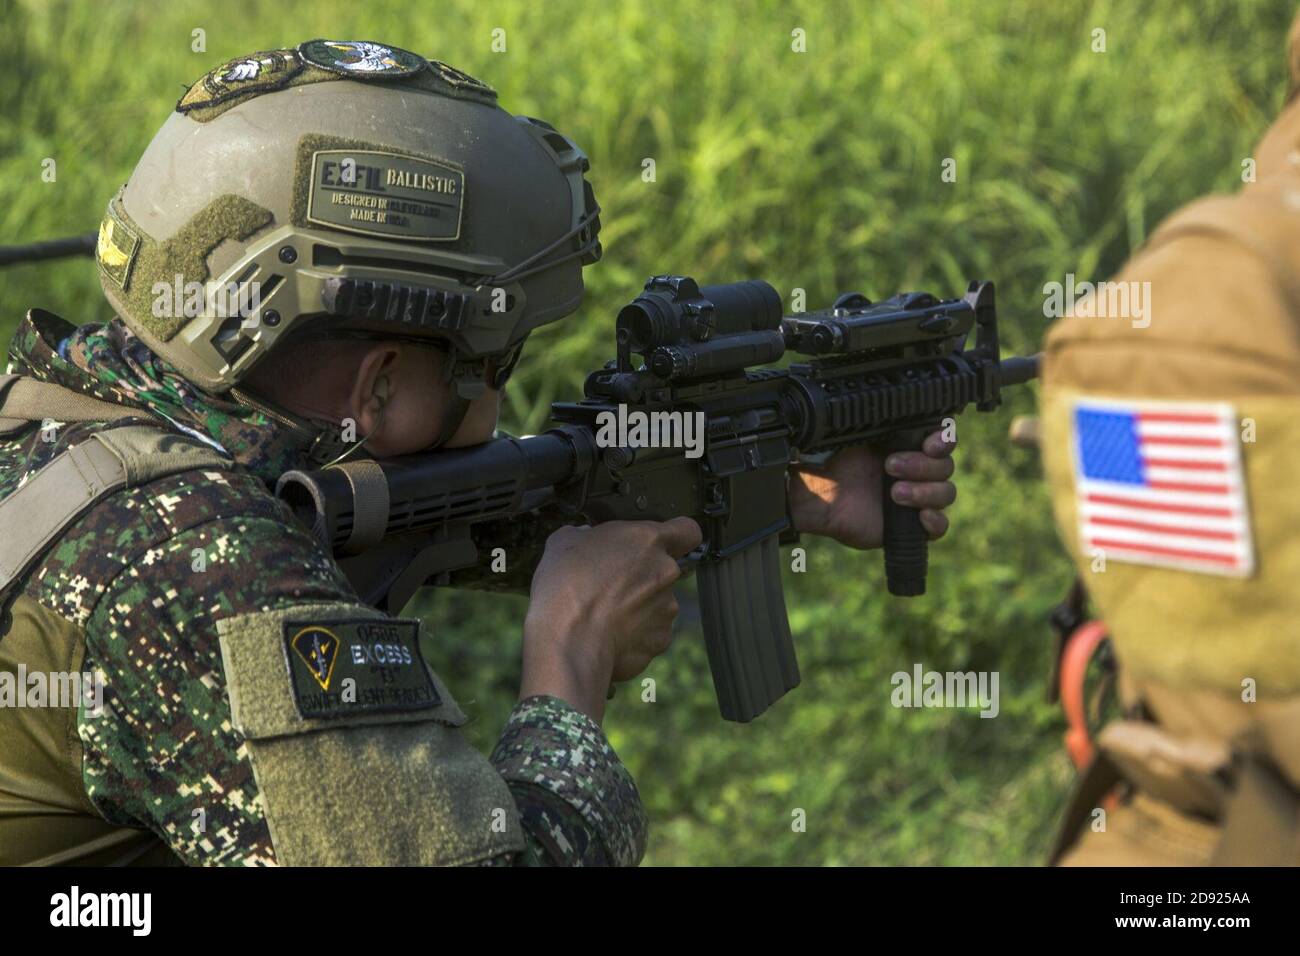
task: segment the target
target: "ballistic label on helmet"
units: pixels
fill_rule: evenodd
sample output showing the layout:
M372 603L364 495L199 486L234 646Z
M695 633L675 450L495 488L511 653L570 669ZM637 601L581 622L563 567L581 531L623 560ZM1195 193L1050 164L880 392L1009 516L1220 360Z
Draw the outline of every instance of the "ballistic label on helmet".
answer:
M423 241L446 241L458 238L464 190L464 173L452 165L379 151L351 150L324 150L313 153L307 221L336 229L381 237Z

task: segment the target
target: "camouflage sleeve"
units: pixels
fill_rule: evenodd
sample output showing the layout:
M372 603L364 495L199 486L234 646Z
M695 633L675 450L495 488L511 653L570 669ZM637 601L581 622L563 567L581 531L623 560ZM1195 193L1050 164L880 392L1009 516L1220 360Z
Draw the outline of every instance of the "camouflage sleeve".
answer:
M512 791L530 844L528 859L516 862L544 865L637 865L644 854L648 827L646 815L634 782L597 723L556 697L533 696L517 703L490 758Z
M27 585L32 596L84 630L87 668L104 674L104 706L99 717L84 712L77 727L83 750L83 784L96 809L114 824L150 828L187 864L274 865L277 861L247 746L232 725L216 621L240 614L271 611L312 602L356 602L356 597L332 560L310 535L288 522L277 504L247 476L214 473L176 476L106 499L75 525ZM493 862L521 865L638 861L644 845L645 817L633 783L596 724L556 699L534 698L518 705L509 719L493 760L515 796L528 840L526 850Z
M188 864L271 865L277 862L246 744L232 726L216 622L223 617L317 601L357 601L343 577L310 536L287 523L267 496L242 493L245 478L211 472L200 486L184 475L155 484L152 495L136 491L113 498L70 533L44 571L44 599L85 627L87 665L104 674L104 711L98 718L83 713L78 726L83 748L83 781L90 800L105 818L120 825L148 827Z

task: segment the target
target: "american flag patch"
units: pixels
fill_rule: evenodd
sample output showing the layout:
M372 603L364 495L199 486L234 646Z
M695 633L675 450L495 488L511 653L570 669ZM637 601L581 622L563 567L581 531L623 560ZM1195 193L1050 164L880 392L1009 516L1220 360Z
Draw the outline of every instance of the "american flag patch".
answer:
M1108 560L1178 568L1190 571L1245 577L1255 570L1237 421L1231 405L1218 404L1080 400L1074 407L1074 455L1081 547L1086 554L1100 549Z

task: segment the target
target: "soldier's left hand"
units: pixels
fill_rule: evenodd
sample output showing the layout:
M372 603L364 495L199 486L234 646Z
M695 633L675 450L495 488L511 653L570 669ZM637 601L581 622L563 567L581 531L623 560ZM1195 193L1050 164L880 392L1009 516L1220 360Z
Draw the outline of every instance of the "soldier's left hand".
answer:
M851 547L865 549L881 547L883 537L881 456L865 447L844 448L831 457L823 469L792 469L789 487L789 502L794 525L799 532L827 536ZM885 464L891 474L899 479L892 488L895 502L920 509L921 522L932 540L944 536L949 523L942 511L956 500L956 486L949 480L955 470L951 455L956 442L947 442L937 430L926 438L920 451L890 453Z

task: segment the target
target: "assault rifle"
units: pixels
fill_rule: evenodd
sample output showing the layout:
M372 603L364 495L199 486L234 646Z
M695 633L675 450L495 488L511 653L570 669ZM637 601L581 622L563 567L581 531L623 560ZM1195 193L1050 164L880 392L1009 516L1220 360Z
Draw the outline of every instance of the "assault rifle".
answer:
M887 452L918 448L924 437L973 402L980 412L998 408L1002 388L1037 376L1037 357L1000 359L993 283L973 281L962 298L940 300L927 293L904 293L875 304L859 293L844 294L826 311L784 317L779 293L762 280L702 287L686 276L657 276L616 317L617 358L586 378L584 401L553 404L551 428L535 437L495 439L480 446L285 473L276 491L334 552L363 599L396 613L423 584L449 583L451 572L476 565L501 529L527 527L527 517L548 513L574 524L692 516L704 530L703 545L682 561L696 571L708 658L723 718L749 722L800 681L781 585L778 539L790 525L785 498L789 465L860 443ZM883 477L884 558L889 592L906 597L925 593L928 541L917 510L895 504L889 494L894 478ZM635 413L702 413L705 438L702 456L683 448L599 442L602 424ZM790 351L809 359L786 368L762 367Z

